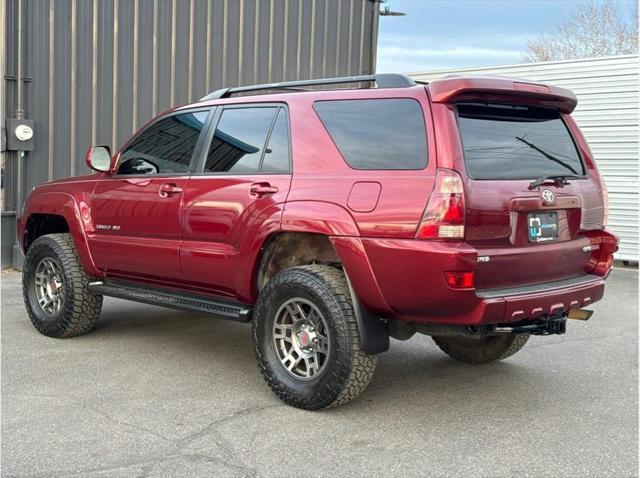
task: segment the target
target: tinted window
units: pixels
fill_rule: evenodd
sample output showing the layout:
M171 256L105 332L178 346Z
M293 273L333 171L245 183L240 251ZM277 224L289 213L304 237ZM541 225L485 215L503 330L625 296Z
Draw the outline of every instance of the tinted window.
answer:
M534 179L544 175L584 175L584 170L578 152L566 126L557 111L549 109L519 106L466 104L458 106L458 119L464 151L466 165L470 177L477 179Z
M264 172L289 172L289 136L286 109L280 108L277 113L277 117L273 127L265 153L261 170Z
M257 107L259 108L250 108L224 109L209 148L204 168L204 172L232 172L240 174L258 172L267 135L272 124L273 118L277 108Z
M199 135L203 128L208 112L199 112L176 114L161 120L153 124L135 138L122 154L120 160L118 170L119 174L187 173Z
M381 99L379 100L348 100L315 102L314 108L348 164L355 169L423 169L427 162L427 150L424 119L419 103L410 99Z

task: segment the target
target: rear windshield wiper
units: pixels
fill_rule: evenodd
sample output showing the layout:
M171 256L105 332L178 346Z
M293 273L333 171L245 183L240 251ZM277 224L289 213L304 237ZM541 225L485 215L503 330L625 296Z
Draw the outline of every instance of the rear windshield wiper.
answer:
M553 180L557 186L562 187L568 183L567 179L580 179L580 176L572 175L543 175L530 183L529 188L530 190L538 187L548 180Z
M557 163L561 165L571 171L575 175L580 174L570 165L556 157L550 154L541 148L530 142L524 139L524 137L517 137L516 135L515 139L519 140L531 148L537 151L541 154L548 159Z

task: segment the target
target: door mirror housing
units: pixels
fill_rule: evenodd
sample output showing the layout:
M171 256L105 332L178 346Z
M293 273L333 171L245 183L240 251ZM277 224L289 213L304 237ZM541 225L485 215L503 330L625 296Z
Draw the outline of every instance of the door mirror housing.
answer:
M92 169L99 172L108 172L111 170L112 160L110 150L108 146L93 146L88 149L85 158L87 166Z

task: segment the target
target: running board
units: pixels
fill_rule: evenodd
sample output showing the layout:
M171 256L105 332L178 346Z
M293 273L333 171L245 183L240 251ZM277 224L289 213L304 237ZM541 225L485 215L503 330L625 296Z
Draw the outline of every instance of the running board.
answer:
M214 314L222 318L244 322L251 321L252 307L238 302L211 299L209 297L178 292L117 281L98 281L87 284L91 293L171 308Z

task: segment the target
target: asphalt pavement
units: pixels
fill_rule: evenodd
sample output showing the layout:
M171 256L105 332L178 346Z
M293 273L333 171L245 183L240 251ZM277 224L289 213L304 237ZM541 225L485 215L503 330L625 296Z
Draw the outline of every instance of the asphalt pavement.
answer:
M314 477L374 476L555 477L629 477L638 475L638 270L614 270L604 300L592 306L596 313L589 322L570 322L566 336L532 337L523 350L503 363L479 366L457 363L441 353L428 337L417 336L406 342L392 341L391 350L381 356L372 384L359 399L345 406L319 412L308 412L285 406L272 395L256 369L249 325L107 298L99 323L91 334L71 339L52 339L39 335L31 325L23 308L19 273L3 271L1 319L1 456L2 476L157 477L241 476Z

